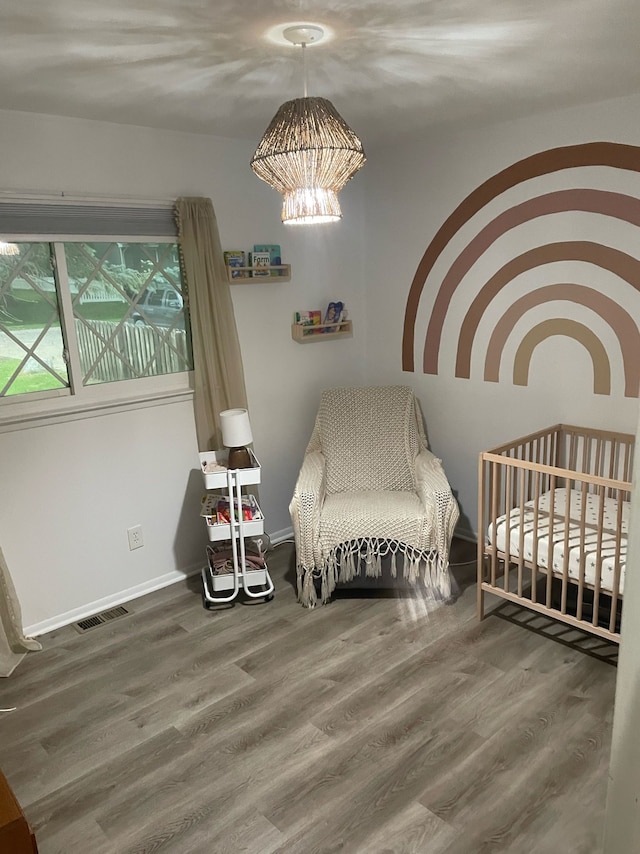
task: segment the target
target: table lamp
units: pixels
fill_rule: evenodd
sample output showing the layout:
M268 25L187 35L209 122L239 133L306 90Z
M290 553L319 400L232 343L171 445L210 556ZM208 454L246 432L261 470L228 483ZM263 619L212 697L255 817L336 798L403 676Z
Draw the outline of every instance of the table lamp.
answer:
M220 412L220 417L223 443L229 449L228 464L229 469L251 468L253 464L250 453L246 445L252 443L253 438L247 409L236 408Z

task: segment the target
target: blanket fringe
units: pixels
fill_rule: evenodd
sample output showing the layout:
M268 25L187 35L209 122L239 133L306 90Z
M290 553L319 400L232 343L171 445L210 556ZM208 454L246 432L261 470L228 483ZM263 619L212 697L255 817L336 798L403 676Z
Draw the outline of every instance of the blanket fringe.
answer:
M436 600L445 601L451 599L451 583L448 555L433 551L420 551L401 543L364 538L339 545L326 555L320 567L297 566L298 586L298 599L304 607L312 608L319 604L315 581L319 581L320 593L320 602L324 604L329 601L338 581L348 583L360 574L363 564L365 577L378 578L382 576L382 559L390 554L391 577L398 578L397 554L402 554L402 577L415 586L421 579L426 589Z
M314 581L313 572L305 571L303 577L302 588L299 594L299 600L305 607L312 608L317 604L317 598ZM327 600L323 599L323 603Z

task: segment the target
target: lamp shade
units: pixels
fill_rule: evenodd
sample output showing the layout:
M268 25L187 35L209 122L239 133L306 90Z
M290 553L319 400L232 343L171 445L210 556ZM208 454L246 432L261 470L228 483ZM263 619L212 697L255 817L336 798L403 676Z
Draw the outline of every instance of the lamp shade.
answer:
M251 161L251 166L256 175L283 195L282 221L289 224L326 222L338 220L342 215L337 194L362 166L366 159L361 141L340 115L329 100L319 97L305 97L285 102L276 113L258 146Z
M236 448L245 446L253 441L252 433L247 409L237 409L231 409L220 412L220 417L223 442L226 447L231 448Z

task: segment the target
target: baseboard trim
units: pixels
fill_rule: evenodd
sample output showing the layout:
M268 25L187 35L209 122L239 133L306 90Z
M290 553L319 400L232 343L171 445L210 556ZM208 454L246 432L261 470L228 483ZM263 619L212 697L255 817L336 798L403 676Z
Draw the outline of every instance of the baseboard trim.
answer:
M201 563L183 570L175 570L143 583L87 604L46 620L24 627L23 632L26 637L36 637L63 627L79 620L87 618L103 611L117 606L163 588L184 580L201 571Z
M276 545L287 540L292 540L294 537L293 529L294 528L290 527L273 533L270 536L270 541L272 545Z
M23 627L24 634L28 637L36 637L58 629L77 621L122 604L181 581L201 571L201 563L182 570L175 570L164 575L122 591L87 604L46 620ZM276 545L287 540L293 539L293 527L271 533L270 538L271 545Z
M454 532L454 536L459 539L475 544L477 544L477 538L476 534L472 531L468 529L456 529Z

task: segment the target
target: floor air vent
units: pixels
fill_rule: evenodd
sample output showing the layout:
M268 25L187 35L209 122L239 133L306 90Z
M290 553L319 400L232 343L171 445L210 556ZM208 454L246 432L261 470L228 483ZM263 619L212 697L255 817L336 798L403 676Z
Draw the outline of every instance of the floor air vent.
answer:
M78 621L73 624L74 628L80 633L84 633L119 618L127 615L131 613L125 606L120 606L92 616L88 618Z

